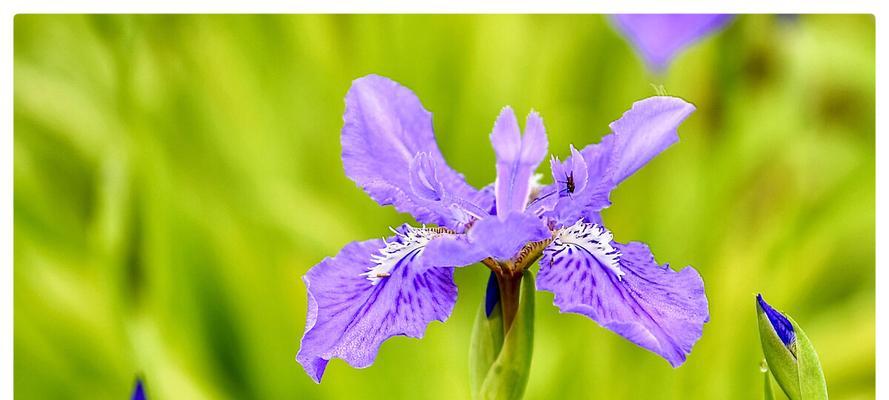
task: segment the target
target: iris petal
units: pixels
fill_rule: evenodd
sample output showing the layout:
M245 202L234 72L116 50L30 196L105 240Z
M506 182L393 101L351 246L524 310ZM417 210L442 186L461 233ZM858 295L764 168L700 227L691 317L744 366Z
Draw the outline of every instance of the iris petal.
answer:
M662 356L674 367L681 365L694 344L701 336L704 323L710 319L702 279L690 266L676 273L666 265L658 265L646 245L636 242L624 245L615 242L603 243L611 237L595 230L585 230L593 236L556 239L544 251L537 280L538 289L554 293L554 304L562 311L582 314L638 345ZM612 250L618 253L616 260L609 254Z
M542 190L542 194L560 189L560 181L565 181L565 176L573 172L575 178L579 176L578 167L585 164L587 180L586 188L569 196L563 196L549 213L562 226L573 223L582 217L591 222L599 219L599 212L610 205L610 192L621 182L647 163L654 157L678 140L677 128L695 110L694 106L678 98L666 96L655 96L637 102L617 120L609 125L613 133L604 137L600 143L587 146L579 152L572 151L572 156L552 170L555 183ZM583 163L578 162L579 157L583 159Z
M461 199L483 209L493 200L489 194L478 191L466 183L462 175L448 167L436 143L433 131L432 116L410 90L387 78L370 75L355 80L346 97L345 121L341 137L343 162L346 174L381 205L394 205L397 210L412 214L419 222L436 224L455 228L461 223L455 219L453 205L445 199ZM421 168L425 171L434 173L436 187L412 186L410 172L415 159L419 153L424 153L423 165L414 165L414 169Z
M517 255L524 245L552 237L550 231L543 221L534 216L522 213L510 212L502 221L498 218L487 218L475 224L468 233L470 241L476 249L481 249L482 254L501 260L509 259Z
M542 120L537 113L533 112L527 116L524 138L521 136L516 118L511 108L505 107L497 120L490 136L497 158L497 175L495 186L497 215L502 219L511 212L521 212L525 210L530 192L530 180L534 171L546 154L548 144Z
M693 105L679 98L666 96L655 96L636 102L623 116L609 125L614 135L614 146L611 152L611 160L609 164L609 175L615 185L619 183L647 163L654 157L678 140L677 127L696 109Z
M409 236L398 236L385 241L377 239L347 244L334 258L327 258L309 270L303 278L308 291L308 310L305 332L296 358L313 380L320 382L328 362L335 357L343 359L353 367L362 368L372 364L383 341L397 335L419 338L423 336L426 326L433 320L444 321L448 318L456 301L457 289L453 281L453 268L430 268L422 266L423 243L405 243Z

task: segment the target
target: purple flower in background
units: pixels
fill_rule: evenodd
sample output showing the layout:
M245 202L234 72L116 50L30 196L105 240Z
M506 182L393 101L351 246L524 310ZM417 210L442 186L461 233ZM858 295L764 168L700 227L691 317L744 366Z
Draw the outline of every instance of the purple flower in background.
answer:
M548 143L542 118L535 112L528 114L523 133L511 108L502 109L490 136L496 157L496 182L480 190L468 185L460 174L448 167L435 142L431 115L410 90L387 78L372 75L355 80L348 93L341 140L345 173L376 201L413 215L423 227L401 226L388 238L349 243L334 258L325 258L303 277L309 295L306 329L296 358L313 380L320 382L328 361L337 356L358 369L371 365L382 342L396 334L419 338L432 320L446 321L458 295L453 279L454 268L482 262L499 277L516 277L540 258L538 288L555 293L555 304L563 311L583 314L633 342L664 357L673 367L682 364L709 317L702 279L691 267L678 272L657 264L647 246L641 243L618 244L601 222L600 211L609 205L609 193L623 180L678 139L675 129L695 108L679 98L660 96L639 101L611 126L612 133L596 144L572 152L564 163L552 157L553 185L537 185L533 173L546 156Z
M733 17L732 15L710 14L619 14L612 16L612 20L618 29L633 45L643 58L650 69L657 71L663 71L680 51L726 25Z

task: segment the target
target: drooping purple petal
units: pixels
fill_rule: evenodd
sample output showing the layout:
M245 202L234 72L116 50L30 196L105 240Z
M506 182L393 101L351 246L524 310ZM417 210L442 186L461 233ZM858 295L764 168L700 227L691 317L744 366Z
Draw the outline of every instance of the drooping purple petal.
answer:
M579 223L562 231L544 251L537 279L538 289L554 293L554 304L562 311L582 314L638 345L662 356L674 367L681 365L702 333L703 324L709 320L708 306L701 277L693 268L687 267L677 272L670 269L668 265L658 265L646 244L635 242L626 245L612 242L608 231L591 224Z
M420 222L455 227L460 223L454 220L455 207L461 212L464 206L454 204L453 199L460 199L478 206L485 201L482 194L467 184L461 175L448 167L435 141L431 113L425 110L418 98L410 90L387 78L370 75L355 80L346 97L345 123L342 132L342 158L346 174L361 187L376 201L382 205L394 205L397 210L411 214ZM411 168L416 172L422 171L430 181L426 182L433 186L411 185ZM421 159L416 158L420 152L425 154Z
M677 128L696 108L678 97L655 96L637 102L617 120L610 124L612 133L604 137L600 143L587 146L580 152L572 152L572 156L553 169L554 184L543 190L563 193L550 215L562 226L573 223L582 218L591 221L597 220L599 211L610 205L609 196L611 191L621 182L647 163L654 157L678 140ZM587 168L587 183L584 190L575 192L570 196L564 195L564 182L568 173L578 176L578 158L582 158Z
M525 210L530 192L530 179L535 169L545 156L548 144L542 119L536 112L531 112L527 117L524 137L521 136L515 115L510 107L505 107L495 122L490 138L497 157L497 177L495 183L496 205L497 215L503 218L511 212L521 212Z
M672 59L683 49L721 28L732 19L733 15L703 14L620 14L611 17L618 29L632 44L640 54L650 69L657 71L661 71L667 68Z
M775 309L765 302L761 294L757 294L757 300L760 307L765 313L772 326L785 346L790 346L796 339L795 331L793 326L785 315Z
M327 258L309 270L303 278L308 292L308 309L305 332L296 358L313 380L320 382L328 362L336 356L354 367L363 368L372 364L383 341L397 335L419 338L423 336L426 326L433 320L446 321L456 301L457 290L453 280L453 268L423 268L421 259L425 245L438 234L434 231L418 228L399 229L398 236L385 241L377 239L347 244L334 258Z

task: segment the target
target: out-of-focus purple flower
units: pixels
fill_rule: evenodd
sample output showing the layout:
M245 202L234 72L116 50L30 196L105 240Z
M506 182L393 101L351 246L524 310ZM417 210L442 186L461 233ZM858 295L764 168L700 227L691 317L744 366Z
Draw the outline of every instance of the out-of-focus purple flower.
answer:
M146 400L146 396L144 386L142 380L139 378L137 378L131 397L131 400Z
M447 320L455 303L457 291L453 279L453 269L483 261L499 274L508 268L519 275L542 255L538 287L555 293L555 304L564 311L584 314L628 339L663 356L674 366L681 364L709 318L701 278L691 267L678 272L657 264L645 244L619 244L601 224L599 211L608 205L608 195L616 185L677 139L676 128L695 108L677 97L654 97L639 102L611 127L613 132L600 142L573 153L564 163L552 159L554 184L544 187L534 184L533 172L546 156L547 140L542 119L535 111L528 114L523 135L513 110L505 107L496 121L490 137L497 158L495 183L479 191L466 183L461 175L447 166L434 140L431 115L410 90L386 78L372 75L355 80L346 97L345 124L341 135L345 173L381 205L391 205L434 227L401 225L390 238L349 243L335 257L323 259L303 277L309 295L306 329L296 358L313 380L320 382L329 360L337 356L358 369L371 365L383 341L395 335L421 338L429 322ZM492 277L486 302L489 314L498 294Z
M661 71L667 68L670 62L680 51L726 25L733 17L732 15L712 14L618 14L611 17L617 28L632 44L643 58L650 69L656 71Z

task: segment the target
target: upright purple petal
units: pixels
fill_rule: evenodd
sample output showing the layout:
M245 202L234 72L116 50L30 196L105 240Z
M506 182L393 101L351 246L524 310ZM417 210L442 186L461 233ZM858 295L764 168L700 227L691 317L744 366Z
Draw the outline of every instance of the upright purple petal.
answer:
M320 382L328 361L335 357L341 358L353 367L363 368L372 364L383 341L397 335L419 338L423 336L427 324L433 320L444 321L449 317L456 300L457 291L453 279L453 268L426 268L421 260L425 244L439 234L434 231L420 228L402 228L396 237L385 241L377 239L347 244L334 258L327 258L309 270L303 278L308 292L308 309L305 332L296 358L313 380Z
M490 137L497 157L497 176L495 184L496 206L497 215L503 218L511 212L523 212L527 204L530 191L530 179L535 169L545 156L548 144L542 120L536 112L531 112L527 117L524 137L521 136L515 115L510 107L505 107L496 121Z
M647 246L637 242L624 245L611 241L611 233L593 224L579 223L562 231L544 251L537 279L538 289L554 293L554 304L562 311L582 314L638 345L662 356L674 367L681 365L702 333L703 324L709 320L708 306L702 281L698 273L690 266L676 273L666 265L658 265Z
M609 197L611 191L616 186L609 173L610 164L613 159L611 155L614 148L614 135L607 135L600 144L586 146L581 152L571 147L571 155L563 163L554 157L551 163L553 184L543 189L541 197L534 200L533 211L553 219L558 227L569 226L581 219L595 223L602 222L598 212L611 205ZM573 191L569 191L567 183L570 177L575 183Z
M455 210L463 211L465 207L454 203L454 199L462 199L477 206L485 200L483 195L466 183L462 176L448 167L436 143L433 131L432 116L410 90L387 78L373 75L355 80L346 97L345 123L342 132L342 157L346 174L361 187L376 201L382 205L394 205L397 210L411 214L420 222L455 227L459 222L454 220ZM434 173L434 187L411 185L411 170ZM416 159L419 153L425 154L422 159Z
M409 168L411 189L417 196L426 200L435 201L440 201L444 195L444 186L438 178L438 167L434 158L427 153L417 153L412 161Z
M677 128L696 108L678 97L655 96L637 102L617 120L610 124L612 134L606 135L600 143L587 146L581 152L572 151L572 156L552 169L554 184L542 191L557 191L561 193L560 199L549 214L562 226L573 223L582 218L591 221L597 220L599 211L610 205L609 196L611 191L621 182L643 166L655 156L678 140ZM578 176L577 166L586 164L587 183L585 189L576 191L570 196L564 195L564 182L567 174L573 172L574 176ZM581 157L584 163L578 162Z
M650 69L657 71L665 70L671 61L681 50L698 41L722 27L732 19L733 15L703 14L621 14L612 16L613 21L618 29L632 44L641 55Z

